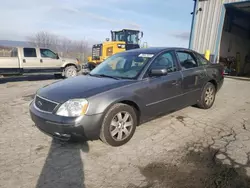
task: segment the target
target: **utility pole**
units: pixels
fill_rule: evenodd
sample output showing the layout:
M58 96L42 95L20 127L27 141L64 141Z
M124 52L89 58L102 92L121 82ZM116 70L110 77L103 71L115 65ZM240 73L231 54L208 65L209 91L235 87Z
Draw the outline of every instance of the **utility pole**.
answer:
M194 21L196 13L195 12L196 8L197 0L194 0L194 3L193 12L191 12L192 18L191 29L189 41L189 48L191 48L191 43L193 35L193 31L194 33L193 29Z

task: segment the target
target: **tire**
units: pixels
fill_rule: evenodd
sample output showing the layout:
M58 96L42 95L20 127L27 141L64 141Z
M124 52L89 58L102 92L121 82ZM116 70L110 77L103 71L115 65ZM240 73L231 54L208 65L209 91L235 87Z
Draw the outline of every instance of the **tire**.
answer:
M65 66L64 73L64 77L69 78L69 77L73 77L77 76L77 70L75 66L67 66L66 68Z
M114 147L116 147L121 146L125 144L131 139L135 132L138 121L137 115L135 109L129 105L118 103L111 107L104 117L102 126L100 134L100 139L105 143ZM126 129L126 125L127 123L127 127ZM112 135L113 132L113 137Z
M88 63L88 67L91 72L96 66L92 65L94 64Z
M197 106L202 109L208 109L212 107L214 103L216 95L216 89L214 85L210 82L208 82L203 89L200 100L198 101Z

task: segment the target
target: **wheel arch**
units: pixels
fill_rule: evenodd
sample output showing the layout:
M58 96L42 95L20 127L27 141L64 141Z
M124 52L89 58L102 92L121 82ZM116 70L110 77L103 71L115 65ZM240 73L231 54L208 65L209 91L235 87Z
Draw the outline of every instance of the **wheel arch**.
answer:
M139 124L141 115L141 110L138 104L135 102L131 100L124 100L117 102L120 103L128 105L134 108L135 110L136 111L138 124Z
M69 66L74 66L76 68L78 67L73 63L67 63L63 65L63 68L65 68Z
M128 99L119 99L117 100L116 100L109 104L106 108L103 113L103 116L107 115L106 114L112 107L113 106L116 104L121 103L121 104L125 104L132 107L135 111L137 115L137 120L139 125L141 118L141 109L139 105L134 100Z
M216 81L217 80L212 79L208 81L208 82L212 83L215 87L216 91L217 91L218 85Z

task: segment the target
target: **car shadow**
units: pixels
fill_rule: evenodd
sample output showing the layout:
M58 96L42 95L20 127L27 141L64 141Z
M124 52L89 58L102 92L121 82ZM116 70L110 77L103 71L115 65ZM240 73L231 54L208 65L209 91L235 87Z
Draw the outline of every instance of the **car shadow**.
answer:
M37 182L36 188L66 188L70 187L79 188L85 188L84 179L84 166L83 162L81 158L81 152L88 153L89 151L89 147L87 142L69 143L68 142L64 143L56 140L52 140L49 152L44 165Z
M30 75L26 76L12 76L4 77L0 78L0 84L12 82L30 81L36 81L49 80L53 80L60 79L59 77L57 78L53 75Z
M166 112L156 115L156 116L141 120L139 124L137 125L140 126L155 120L158 120L166 116L172 116L172 114L183 109L190 107L199 108L195 105L191 106L186 106L184 105L168 112Z

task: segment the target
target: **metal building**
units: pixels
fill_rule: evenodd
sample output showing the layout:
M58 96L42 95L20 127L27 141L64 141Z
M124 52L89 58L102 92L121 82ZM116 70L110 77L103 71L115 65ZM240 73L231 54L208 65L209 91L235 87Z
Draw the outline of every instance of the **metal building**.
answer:
M203 54L204 54L207 49L211 52L211 59L214 63L225 62L230 58L235 61L233 70L234 69L235 74L240 75L245 75L250 74L250 5L250 0L194 0L194 6L192 26L190 37L189 47Z

